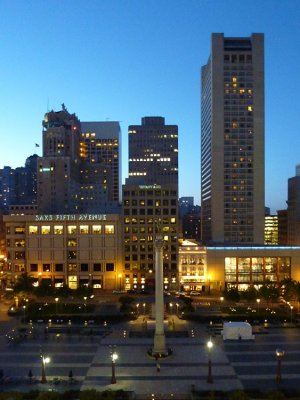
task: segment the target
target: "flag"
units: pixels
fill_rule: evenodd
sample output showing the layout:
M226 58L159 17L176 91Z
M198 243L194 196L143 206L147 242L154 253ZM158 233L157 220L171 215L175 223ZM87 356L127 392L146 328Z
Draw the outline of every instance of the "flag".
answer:
M35 147L40 147L40 145L36 143L35 142Z

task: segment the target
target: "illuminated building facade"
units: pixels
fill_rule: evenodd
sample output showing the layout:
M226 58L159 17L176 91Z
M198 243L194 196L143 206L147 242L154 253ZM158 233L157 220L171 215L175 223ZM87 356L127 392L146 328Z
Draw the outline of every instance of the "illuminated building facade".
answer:
M228 38L220 33L212 34L211 54L207 64L202 67L201 114L201 182L202 240L206 243L249 243L264 244L264 39L263 34L253 34L249 37L243 38Z
M154 261L154 242L157 224L160 220L163 237L165 243L163 252L164 284L165 290L177 290L178 286L177 274L178 230L178 194L176 185L133 185L127 184L123 186L123 226L125 289L150 290L154 290L155 284Z
M65 284L74 289L80 286L89 286L95 289L116 289L119 281L119 276L122 271L122 259L120 249L121 227L119 215L86 214L39 215L7 215L3 217L6 225L6 238L7 260L6 265L7 285L11 284L24 272L35 279L35 286L44 280L58 287Z
M192 290L201 291L205 291L208 282L207 277L206 249L194 240L193 240L181 240L179 246L178 280L180 284L179 291L188 291Z
M266 215L265 218L265 244L268 245L277 245L278 243L278 219L277 215Z

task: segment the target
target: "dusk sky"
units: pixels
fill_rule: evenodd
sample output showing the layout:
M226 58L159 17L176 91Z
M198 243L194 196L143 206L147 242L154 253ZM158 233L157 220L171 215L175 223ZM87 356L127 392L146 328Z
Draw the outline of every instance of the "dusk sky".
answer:
M0 130L1 134L0 169L5 165L15 167L24 165L25 159L35 152L42 156L42 118L49 109L60 110L63 102L71 113L75 112L81 121L120 121L122 132L123 162L122 181L127 177L128 165L127 129L129 124L140 124L142 116L164 116L167 124L176 124L179 128L179 167L180 196L194 196L196 203L200 204L200 69L207 61L210 51L211 33L224 32L225 36L248 36L253 32L263 32L265 36L265 123L266 204L274 212L278 209L286 208L287 190L287 179L295 175L295 167L300 161L300 72L300 0L260 0L256 1L230 0L172 0L44 0L0 0L1 23L0 28L1 58L0 69ZM40 148L35 148L35 143L40 144Z

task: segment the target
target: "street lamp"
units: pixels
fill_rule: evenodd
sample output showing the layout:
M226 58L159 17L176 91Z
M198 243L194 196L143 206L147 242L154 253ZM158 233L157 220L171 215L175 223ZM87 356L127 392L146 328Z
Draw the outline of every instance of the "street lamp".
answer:
M282 381L281 368L281 361L284 355L284 351L281 349L276 349L276 353L277 363L277 367L276 382L279 383Z
M176 303L177 310L177 314L178 316L179 303Z
M84 301L84 306L86 312L86 303L87 297L85 296L83 297Z
M211 339L211 337L207 343L208 353L208 372L207 383L213 383L212 370L211 352L212 351L213 343Z
M42 384L47 383L47 380L45 370L45 364L48 364L50 362L50 358L49 357L45 357L42 351L42 347L40 350L40 354L42 366L42 373L41 382Z
M136 304L137 312L137 317L139 314L139 303Z
M291 324L292 322L292 312L294 307L291 305L290 304L291 318Z
M121 283L122 279L122 274L120 274L122 273L118 274L119 282L119 289L121 292L121 287L122 287Z
M170 305L170 314L172 314L173 304L173 303L168 304Z
M115 346L111 346L110 354L112 363L112 371L111 384L116 384L115 367L116 360L118 359L118 355L115 350Z
M144 313L145 316L145 311L146 303L143 303Z
M258 299L260 298L256 299L256 301L258 305L258 312L259 314L260 306L260 299Z
M58 311L58 304L59 298L57 297L55 298L56 308L56 315Z

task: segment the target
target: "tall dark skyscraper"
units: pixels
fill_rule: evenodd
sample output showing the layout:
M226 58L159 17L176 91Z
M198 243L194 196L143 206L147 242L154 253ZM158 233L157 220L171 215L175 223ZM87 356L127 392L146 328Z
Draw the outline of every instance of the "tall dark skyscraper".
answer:
M120 200L121 182L121 131L119 122L113 121L98 121L96 122L81 122L80 157L82 161L81 176L82 185L81 192L86 192L82 197L87 201L92 198L95 199L97 186L100 192L101 191L104 197L104 202L111 202L118 204Z
M143 117L141 125L133 125L129 126L129 178L133 181L142 181L146 184L161 184L165 183L178 185L178 127L175 125L165 125L165 119L161 117Z
M74 213L78 211L78 196L80 192L79 157L79 144L81 129L80 122L76 115L68 112L64 105L62 105L62 110L57 112L51 111L46 114L43 121L43 157L38 158L38 206L39 212L51 214L59 213L63 214Z
M202 67L201 116L201 162L202 216L202 240L206 243L210 242L235 243L264 243L264 38L263 34L253 34L249 37L239 38L225 37L220 33L212 35L211 54L207 64Z
M287 241L288 245L295 245L300 246L300 168L299 164L296 168L296 176L288 179L288 198L287 205L288 203L287 214Z

